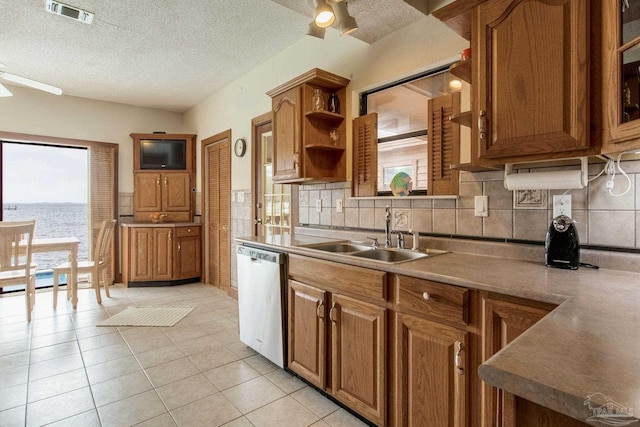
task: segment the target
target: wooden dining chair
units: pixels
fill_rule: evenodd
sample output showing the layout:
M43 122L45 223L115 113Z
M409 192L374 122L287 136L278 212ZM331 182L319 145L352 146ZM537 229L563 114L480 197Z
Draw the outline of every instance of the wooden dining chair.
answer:
M28 221L6 222L2 221L0 224L0 287L11 285L25 284L25 297L27 321L31 322L31 314L35 300L36 265L32 263L32 243L35 226L35 221Z
M77 274L90 274L92 287L95 289L97 303L102 304L100 289L101 280L105 290L106 296L109 297L109 285L107 282L107 270L108 264L106 258L110 248L115 225L117 221L115 220L106 220L102 222L99 231L96 241L92 251L92 255L90 260L78 261ZM57 301L59 286L59 274L66 274L68 278L71 272L71 267L69 262L67 262L53 267L53 308L57 308ZM67 300L71 295L71 289L68 287L70 282L67 278Z

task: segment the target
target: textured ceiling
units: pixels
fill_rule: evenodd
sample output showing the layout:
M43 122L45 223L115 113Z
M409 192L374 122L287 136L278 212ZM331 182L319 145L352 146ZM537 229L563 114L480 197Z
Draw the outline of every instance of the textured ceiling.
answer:
M5 71L61 87L66 95L180 112L184 112L253 68L304 37L313 9L306 0L116 0L65 0L67 4L95 13L93 24L88 25L44 11L45 0L2 0L0 7L0 62L6 65ZM401 0L353 0L349 5L349 10L361 27L353 35L370 43L424 16Z

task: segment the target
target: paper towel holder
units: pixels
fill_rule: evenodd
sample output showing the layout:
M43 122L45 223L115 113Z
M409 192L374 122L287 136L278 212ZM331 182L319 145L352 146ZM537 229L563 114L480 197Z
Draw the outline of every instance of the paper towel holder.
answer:
M522 185L526 185L528 190L547 189L581 189L588 185L588 157L579 157L582 169L568 172L563 171L543 172L533 172L522 174L511 174L513 165L509 163L505 164L504 186L508 190L512 191L525 189ZM538 178L536 183L531 182L531 178ZM565 179L571 174L570 180ZM526 184L522 183L526 180Z

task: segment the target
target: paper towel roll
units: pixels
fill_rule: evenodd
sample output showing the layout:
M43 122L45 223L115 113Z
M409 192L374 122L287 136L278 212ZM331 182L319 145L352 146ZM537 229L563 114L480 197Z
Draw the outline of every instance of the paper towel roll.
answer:
M562 171L540 172L510 174L505 176L504 185L506 189L511 191L518 190L555 189L579 189L584 188L582 176L583 170L573 170L571 171Z

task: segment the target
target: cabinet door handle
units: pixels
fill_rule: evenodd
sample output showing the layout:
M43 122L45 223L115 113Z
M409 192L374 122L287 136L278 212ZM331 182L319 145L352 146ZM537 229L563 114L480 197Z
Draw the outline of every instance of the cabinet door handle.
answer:
M172 232L169 232L168 236L168 240L171 241L172 241Z
M157 184L159 187L160 183L160 179L158 176L157 180Z
M337 322L337 321L333 316L334 311L336 308L336 304L338 304L334 301L329 312L329 317L332 323L336 324Z
M179 242L177 248L178 252L182 251L181 250L181 245Z
M323 301L319 301L316 311L317 317L320 319L324 319L323 310L322 310L324 307L324 303Z
M164 184L166 188L168 184L168 179L166 176L164 179Z
M461 356L461 354L463 350L463 346L462 342L458 341L457 342L457 350L455 355L454 362L459 374L461 375L464 373L464 369L462 365Z
M480 115L478 119L478 123L479 135L480 139L485 139L486 137L487 122L486 111L481 109L480 114Z

